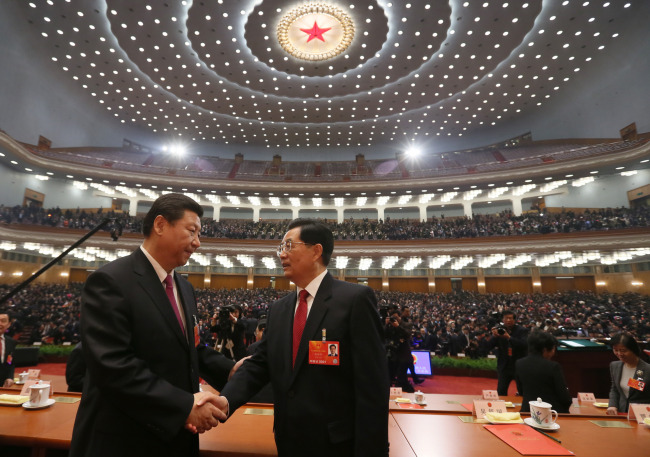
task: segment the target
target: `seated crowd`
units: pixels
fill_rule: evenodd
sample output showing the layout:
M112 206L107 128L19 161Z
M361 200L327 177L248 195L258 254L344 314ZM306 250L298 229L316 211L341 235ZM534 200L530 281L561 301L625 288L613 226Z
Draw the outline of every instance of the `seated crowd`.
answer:
M484 357L491 351L487 343L492 328L501 322L501 314L506 308L516 311L518 324L530 330L537 328L559 337L607 338L621 331L629 332L642 342L650 339L650 313L646 297L636 293L615 294L572 291L550 294L493 294L484 294L462 291L454 293L377 292L380 314L386 318L390 309L408 309L412 326L411 345L415 348L427 349L439 355L455 355L461 351L471 356ZM7 334L18 337L26 344L37 342L57 344L79 342L79 322L81 284L41 284L28 286L3 305L10 311L12 323ZM241 319L248 322L247 333L253 334L258 321L264 317L270 304L288 293L284 290L266 289L238 289L232 290L196 289L197 303L201 319L199 323L202 338L212 345L216 340L214 320L222 307L235 306L242 310ZM5 296L14 286L0 284L0 297ZM247 342L253 341L248 334Z
M408 219L358 220L350 219L340 223L322 220L332 231L336 240L402 240L425 239L447 239L576 232L600 230L609 230L650 226L650 210L647 206L636 209L626 208L587 209L582 214L569 211L553 213L535 211L516 216L510 211L494 214L476 214L471 217L435 217L423 222ZM118 226L121 231L127 233L141 233L142 217L102 210L90 213L80 209L75 210L47 209L24 206L7 207L0 205L0 223L34 224L62 228L70 228L90 230L107 217L116 219L104 230L109 231ZM201 235L207 238L250 239L282 239L288 221L261 221L257 222L234 219L216 220L203 217Z

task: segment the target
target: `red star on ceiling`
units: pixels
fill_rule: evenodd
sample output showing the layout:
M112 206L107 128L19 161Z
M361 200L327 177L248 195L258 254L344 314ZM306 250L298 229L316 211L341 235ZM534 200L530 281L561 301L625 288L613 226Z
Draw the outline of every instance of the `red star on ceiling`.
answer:
M316 38L324 42L323 34L328 31L331 30L331 27L329 28L322 29L318 27L317 23L315 20L314 25L311 29L305 29L301 28L300 30L305 33L309 35L307 42L309 42L314 39Z

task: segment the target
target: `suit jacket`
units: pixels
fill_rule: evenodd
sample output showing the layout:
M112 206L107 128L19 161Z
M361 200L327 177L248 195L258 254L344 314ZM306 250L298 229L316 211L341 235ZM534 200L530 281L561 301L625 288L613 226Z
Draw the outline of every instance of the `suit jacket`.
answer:
M560 413L568 413L572 400L568 390L560 363L546 359L540 355L535 354L531 354L521 359L516 361L516 376L523 392L519 392L523 397L521 411L526 412L530 411L529 401L534 401L539 397L545 402L550 403L553 409Z
M70 352L66 366L65 376L69 392L83 392L83 382L86 372L86 365L83 357L81 343L78 343L72 351Z
M613 406L617 408L619 412L627 412L630 403L650 403L650 364L640 359L634 373L634 379L641 379L645 384L644 390L640 391L632 388L629 389L629 397L626 397L620 386L623 367L623 361L614 361L610 363L610 373L612 382L609 395L609 407Z
M225 384L232 362L201 343L195 348L193 324L198 317L193 289L187 281L175 274L178 293L184 307L187 338L183 333L162 285L152 265L141 250L137 249L130 255L109 263L88 277L82 293L81 329L83 354L87 367L82 396L73 430L70 457L127 456L198 456L198 436L185 431L183 427L193 405L193 394L199 390L199 375L218 388Z
M314 299L300 343L294 368L292 368L292 327L297 296L295 292L277 301L270 307L265 334L254 356L246 361L221 393L229 400L231 412L243 404L269 380L272 384L275 402L274 430L279 457L361 456L386 457L388 453L388 408L389 390L386 355L383 344L382 326L377 310L375 294L370 288L336 280L328 273L324 278ZM308 341L322 341L322 329L326 330L327 341L339 341L340 366L308 364Z
M0 362L0 387L6 379L12 379L13 381L14 375L13 353L17 344L16 340L15 340L7 335L4 335L5 347L5 356Z

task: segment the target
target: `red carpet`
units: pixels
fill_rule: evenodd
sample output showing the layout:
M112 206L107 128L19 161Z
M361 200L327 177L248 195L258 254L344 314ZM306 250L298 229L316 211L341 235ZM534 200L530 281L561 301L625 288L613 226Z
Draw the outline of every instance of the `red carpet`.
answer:
M472 377L446 376L435 375L437 376L426 377L424 382L417 387L424 393L457 394L481 395L483 390L496 390L497 380L488 378ZM42 374L56 375L65 376L65 363L42 363L35 367L24 367L16 369L22 371L31 368L37 368L41 370ZM510 384L509 395L515 395L516 390L514 382Z

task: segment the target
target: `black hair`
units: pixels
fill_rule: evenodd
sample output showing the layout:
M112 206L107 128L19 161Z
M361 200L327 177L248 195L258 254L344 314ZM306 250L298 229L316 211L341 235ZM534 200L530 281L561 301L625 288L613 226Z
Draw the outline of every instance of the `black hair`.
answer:
M528 352L533 354L540 355L542 354L544 349L549 351L556 347L557 347L558 343L557 339L549 333L538 330L533 330L528 337L527 341L528 345Z
M516 318L516 313L514 311L507 309L509 310L504 310L502 313L502 318L506 316L507 315L512 315L515 320Z
M635 354L636 356L641 357L641 351L638 344L634 338L631 334L622 332L617 334L612 337L609 344L613 347L618 344L621 344Z
M329 264L334 246L334 239L331 230L324 224L311 219L302 218L298 218L291 221L288 226L287 230L291 230L297 227L300 227L300 238L302 242L313 244L320 244L323 250L322 255L323 262L326 267Z
M171 224L183 218L186 210L191 211L197 214L199 218L203 216L203 208L194 200L182 194L170 193L162 196L155 200L152 206L144 218L143 223L142 230L145 237L149 237L153 227L154 221L158 215L162 216Z

